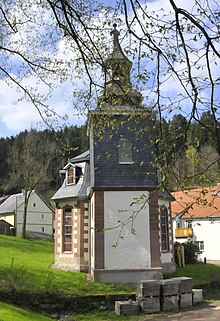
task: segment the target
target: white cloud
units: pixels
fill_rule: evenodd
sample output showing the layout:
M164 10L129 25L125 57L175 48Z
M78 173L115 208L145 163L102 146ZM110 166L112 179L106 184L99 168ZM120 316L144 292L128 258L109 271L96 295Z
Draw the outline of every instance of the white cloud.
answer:
M8 129L14 132L23 130L31 127L31 125L40 119L39 115L36 109L29 103L25 100L19 101L21 94L17 91L15 87L11 87L1 80L0 83L0 120L4 125Z
M35 128L45 128L45 124L42 119L40 114L35 106L30 102L25 99L22 99L22 93L17 91L16 86L9 86L5 81L1 80L0 83L0 122L7 130L9 132L11 131L12 135L26 129ZM71 94L71 83L65 82L55 90L52 96L49 100L50 108L56 112L61 118L52 115L46 120L55 128L64 126L66 124L77 124L82 125L85 121L85 117L79 118L74 111L71 101L68 101L67 96ZM32 76L23 81L23 85L27 84L32 86L36 84L36 79ZM41 93L46 95L48 90L47 86L41 83L38 88ZM41 108L42 115L46 118L45 112ZM70 115L68 119L64 119L66 115ZM3 137L5 133L0 133Z
M85 77L85 73L80 70L81 74L75 71L76 65L75 60L77 53L74 46L68 38L64 38L55 43L55 46L49 47L42 46L36 49L37 59L42 53L42 57L48 57L62 60L64 68L69 72L67 79L63 78L48 76L46 80L57 86L48 100L49 106L62 116L69 114L69 123L83 124L86 117L80 119L74 114L80 113L80 108L83 108L83 97L81 104L78 105L79 109L74 107L74 102L77 97L74 97L74 92L78 89L85 89L87 85L84 81ZM20 131L28 128L41 121L40 116L35 107L30 103L25 100L20 101L21 93L17 92L15 86L9 87L2 79L0 82L0 121L9 129L15 131ZM33 30L27 29L25 24L21 24L19 32L9 40L14 41L14 45L27 52L26 45L29 45L29 51L32 55L35 49L32 41L28 44L27 40L32 39L34 34L38 35L43 42L43 35L48 36L46 32L50 33L53 30L44 30L41 25L37 33ZM154 12L160 16L171 11L170 1L158 0L156 1L146 1L149 12ZM22 84L35 87L41 94L46 96L49 94L48 87L43 83L37 82L37 78L33 76L29 76L22 80ZM164 95L174 95L180 93L182 88L172 76L167 83L162 86ZM33 5L34 10L36 11L35 22L39 17L46 22L45 26L54 25L48 12L43 14L37 11L37 7ZM176 0L176 5L191 11L195 2L194 0ZM100 41L105 39L108 47L111 47L109 32L108 28L112 26L107 26L100 31ZM100 21L104 21L104 14L100 12L96 22L95 18L93 27L99 26ZM101 69L92 71L97 80L100 81L100 77ZM121 37L123 37L125 24L118 28L122 28ZM135 32L142 34L138 24ZM159 35L158 31L155 31L155 35ZM121 21L125 20L121 15ZM149 24L148 31L151 32ZM104 53L106 48L102 48ZM149 69L153 65L148 65ZM42 76L46 77L46 73ZM96 34L97 39L99 34ZM218 69L216 68L216 74Z

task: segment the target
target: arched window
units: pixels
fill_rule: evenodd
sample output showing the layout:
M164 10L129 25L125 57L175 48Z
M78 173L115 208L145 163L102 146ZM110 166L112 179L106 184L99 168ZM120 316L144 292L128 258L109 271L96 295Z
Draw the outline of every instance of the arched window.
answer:
M68 252L72 251L72 208L67 207L69 208L63 208L63 252Z
M161 248L163 252L168 251L169 251L169 227L168 212L167 208L164 206L163 205L160 209L160 213L161 231Z

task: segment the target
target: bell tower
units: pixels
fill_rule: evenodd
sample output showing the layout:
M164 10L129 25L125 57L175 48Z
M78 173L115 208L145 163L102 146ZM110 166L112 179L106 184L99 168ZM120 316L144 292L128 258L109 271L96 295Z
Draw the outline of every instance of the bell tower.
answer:
M107 104L111 104L113 108L113 105L117 110L116 106L122 110L126 107L132 109L136 109L141 106L142 99L142 95L138 92L132 88L132 86L130 78L130 74L132 66L132 62L125 56L122 50L120 45L119 38L120 32L116 29L117 25L115 23L113 26L114 28L111 32L113 40L113 51L105 62L103 68L105 75L105 79L104 90L102 95L99 100L99 107L105 109L107 106Z
M173 254L172 223L170 212L170 196L157 192L157 173L154 164L155 141L154 134L154 117L149 108L142 106L142 95L137 90L133 89L130 77L132 62L126 57L121 48L119 38L120 34L115 25L112 31L113 49L102 66L105 73L105 82L96 107L89 115L88 124L88 131L90 143L89 150L71 159L61 171L64 175L62 185L51 199L56 203L55 218L55 255L54 268L90 273L95 281L116 284L133 284L141 280L162 278L162 271L171 272L175 269Z
M115 23L111 32L113 44L113 50L104 63L105 80L104 89L98 101L96 109L89 114L90 164L90 186L91 208L91 273L97 281L120 283L136 282L141 279L162 278L161 269L159 238L158 205L158 200L156 192L157 180L157 174L156 169L153 165L154 161L155 143L153 128L154 124L153 115L150 110L142 105L142 94L132 88L130 76L132 63L122 51L119 39L119 32Z

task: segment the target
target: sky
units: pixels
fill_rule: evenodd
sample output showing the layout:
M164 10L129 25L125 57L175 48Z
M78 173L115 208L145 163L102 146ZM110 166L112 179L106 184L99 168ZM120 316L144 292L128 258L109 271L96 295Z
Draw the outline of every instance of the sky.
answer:
M22 99L22 95L14 85L8 83L2 78L0 81L0 137L15 136L21 131L28 130L32 128L36 128L40 130L46 128L38 111L31 103L24 99ZM73 90L68 79L66 79L61 83L56 83L57 87L56 89L52 94L49 100L50 108L54 109L61 118L59 118L59 123L57 128L67 125L81 125L85 123L86 115L77 112L73 107L73 99L74 95ZM71 61L71 68L74 70L72 52L64 52L65 41L61 41L57 43L56 52L49 49L46 52L42 52L42 55L48 55L48 57L54 57L58 58L63 55L67 60ZM148 3L149 10L158 10L162 7L166 13L170 11L170 5L168 0L157 0L153 1L147 1ZM193 5L189 0L177 0L176 3L188 9ZM29 76L25 81L28 85L33 86L36 84L36 80L33 76ZM171 94L171 91L175 89L175 81L171 79L171 86L166 88L167 95ZM38 85L38 88L41 93L47 95L47 86L42 84ZM75 80L76 87L77 85L80 90L84 85L81 78L79 78ZM55 125L57 120L51 118L51 122ZM61 120L63 116L66 119L65 115L69 115L67 120ZM25 37L28 39L28 32ZM53 78L52 82L57 82ZM26 30L21 31L25 34ZM12 68L11 73L15 72ZM49 15L46 19L50 19ZM16 44L17 39L14 39ZM74 78L74 71L72 77Z
M23 99L20 101L22 94L18 92L15 86L10 86L2 80L0 83L0 137L6 137L15 136L21 132L25 130L29 130L33 128L40 130L45 130L43 129L49 128L42 119L41 115L35 107L35 106L28 102L27 100ZM60 117L53 117L50 123L52 123L53 127L58 129L62 126L69 125L83 125L85 122L85 116L79 116L75 113L70 100L69 104L64 101L62 92L68 92L68 89L71 89L70 85L66 87L61 85L53 94L52 98L50 100L50 104L56 111ZM69 117L68 119L64 118L67 113ZM55 124L60 123L57 125Z

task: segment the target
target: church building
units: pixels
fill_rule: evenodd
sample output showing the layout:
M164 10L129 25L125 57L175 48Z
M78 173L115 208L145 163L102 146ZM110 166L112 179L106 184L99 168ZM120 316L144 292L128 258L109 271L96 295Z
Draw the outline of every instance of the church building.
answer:
M130 284L140 280L155 279L161 279L165 273L174 271L172 224L170 213L170 203L173 199L169 193L158 191L158 183L157 170L154 165L155 142L154 131L154 116L150 109L142 105L142 95L132 88L130 77L132 63L124 54L121 48L119 40L119 32L114 24L114 28L111 33L113 40L113 51L103 65L106 79L103 92L99 98L95 109L88 114L88 124L89 150L73 158L61 171L63 175L63 184L51 199L56 203L55 218L55 254L54 267L71 271L79 271L87 273L96 281L117 284L125 283Z

